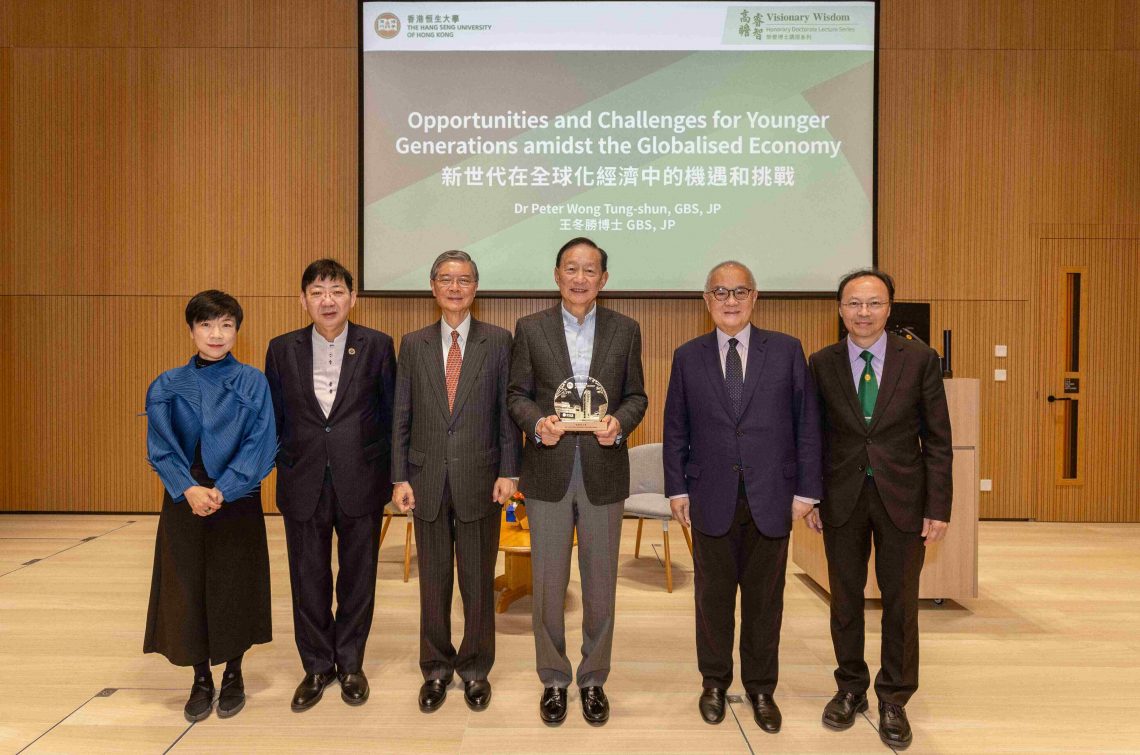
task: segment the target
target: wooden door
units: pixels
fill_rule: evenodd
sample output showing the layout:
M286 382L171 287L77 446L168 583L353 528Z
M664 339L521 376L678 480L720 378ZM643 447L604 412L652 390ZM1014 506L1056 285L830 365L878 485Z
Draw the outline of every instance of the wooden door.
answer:
M1043 235L1037 239L1036 325L1031 343L1035 355L1033 456L1030 461L1033 517L1040 521L1140 522L1140 341L1140 233L1132 232L1106 232L1100 238L1080 238Z

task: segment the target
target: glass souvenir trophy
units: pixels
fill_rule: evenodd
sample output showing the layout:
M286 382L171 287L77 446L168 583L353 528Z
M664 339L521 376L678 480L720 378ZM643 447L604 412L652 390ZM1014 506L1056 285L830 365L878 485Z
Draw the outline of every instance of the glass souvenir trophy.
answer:
M559 384L554 396L554 411L564 429L571 432L591 432L607 429L605 419L608 407L608 396L600 381L588 376L576 375L566 379Z

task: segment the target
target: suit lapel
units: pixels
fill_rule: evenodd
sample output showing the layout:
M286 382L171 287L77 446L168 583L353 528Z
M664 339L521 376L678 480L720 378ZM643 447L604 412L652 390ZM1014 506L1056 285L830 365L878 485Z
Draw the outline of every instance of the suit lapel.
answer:
M421 343L420 354L421 368L427 375L432 387L431 393L435 398L435 402L442 414L445 421L450 422L450 413L447 403L445 376L445 366L442 350L442 332L438 323L425 329Z
M566 343L566 337L562 322L561 305L557 305L551 309L547 310L548 314L542 324L551 351L566 377L574 375Z
M457 417L479 374L487 353L486 339L487 335L481 323L472 318L469 332L453 409L450 416L452 421Z
M337 410L344 402L349 389L358 364L365 358L364 349L365 340L363 335L355 325L350 322L347 325L347 333L344 353L342 359L341 371L333 404L330 410L329 419L335 416Z
M745 381L741 403L741 415L745 413L760 380L760 376L766 359L766 346L767 334L754 326L748 325L751 329L749 342L748 359L746 367Z
M884 356L883 375L871 421L868 430L873 431L884 413L898 384L905 359L905 353L903 347L892 342L889 334Z
M728 394L723 373L721 368L719 351L716 333L715 330L702 339L703 353L703 361L708 378L714 392L729 418L734 419L734 414Z
M846 337L831 349L832 361L840 391L843 393L857 421L859 427L866 429L867 426L852 377Z
M595 365L599 365L599 355L606 354L609 343L612 338L614 329L613 324L612 314L609 310L602 308L595 303L595 326L590 371L597 371Z
M311 325L299 333L294 342L294 357L300 380L302 396L302 400L315 412L317 417L323 420L325 417L315 393L313 375L312 334L315 327Z

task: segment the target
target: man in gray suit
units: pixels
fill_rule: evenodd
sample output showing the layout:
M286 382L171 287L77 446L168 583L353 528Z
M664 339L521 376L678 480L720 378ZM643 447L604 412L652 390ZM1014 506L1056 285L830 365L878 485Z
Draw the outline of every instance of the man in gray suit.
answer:
M500 502L514 493L519 461L520 435L505 409L512 336L506 330L474 319L470 312L478 284L478 267L465 251L447 251L437 257L430 272L430 286L442 313L442 319L402 338L396 383L392 451L393 502L401 511L412 511L417 547L421 610L420 666L425 679L419 694L419 706L424 713L439 710L455 672L464 680L464 700L472 710L485 710L492 696L488 675L495 657L494 574L500 531ZM455 558L464 610L465 635L457 652L452 642L450 622Z
M583 656L576 673L586 722L602 726L609 718L609 703L602 688L609 673L614 623L617 563L624 501L629 490L629 462L625 440L641 421L648 405L643 383L640 328L634 320L596 305L596 298L608 280L606 252L587 238L574 238L558 251L554 276L561 294L561 304L518 320L512 353L508 401L511 416L526 435L520 488L527 497L531 532L534 630L538 673L544 686L539 715L550 726L564 721L572 666L566 655L564 601L569 579L574 530L577 525L583 603ZM571 376L588 376L600 382L609 398L605 429L592 433L568 432L554 411L554 393Z

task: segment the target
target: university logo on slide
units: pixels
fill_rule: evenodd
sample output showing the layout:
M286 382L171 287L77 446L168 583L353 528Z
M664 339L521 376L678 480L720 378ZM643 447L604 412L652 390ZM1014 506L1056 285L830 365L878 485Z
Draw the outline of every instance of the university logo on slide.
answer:
M391 39L396 37L399 33L401 28L401 24L399 19L394 13L386 12L379 15L376 20L374 26L377 35L383 39Z

